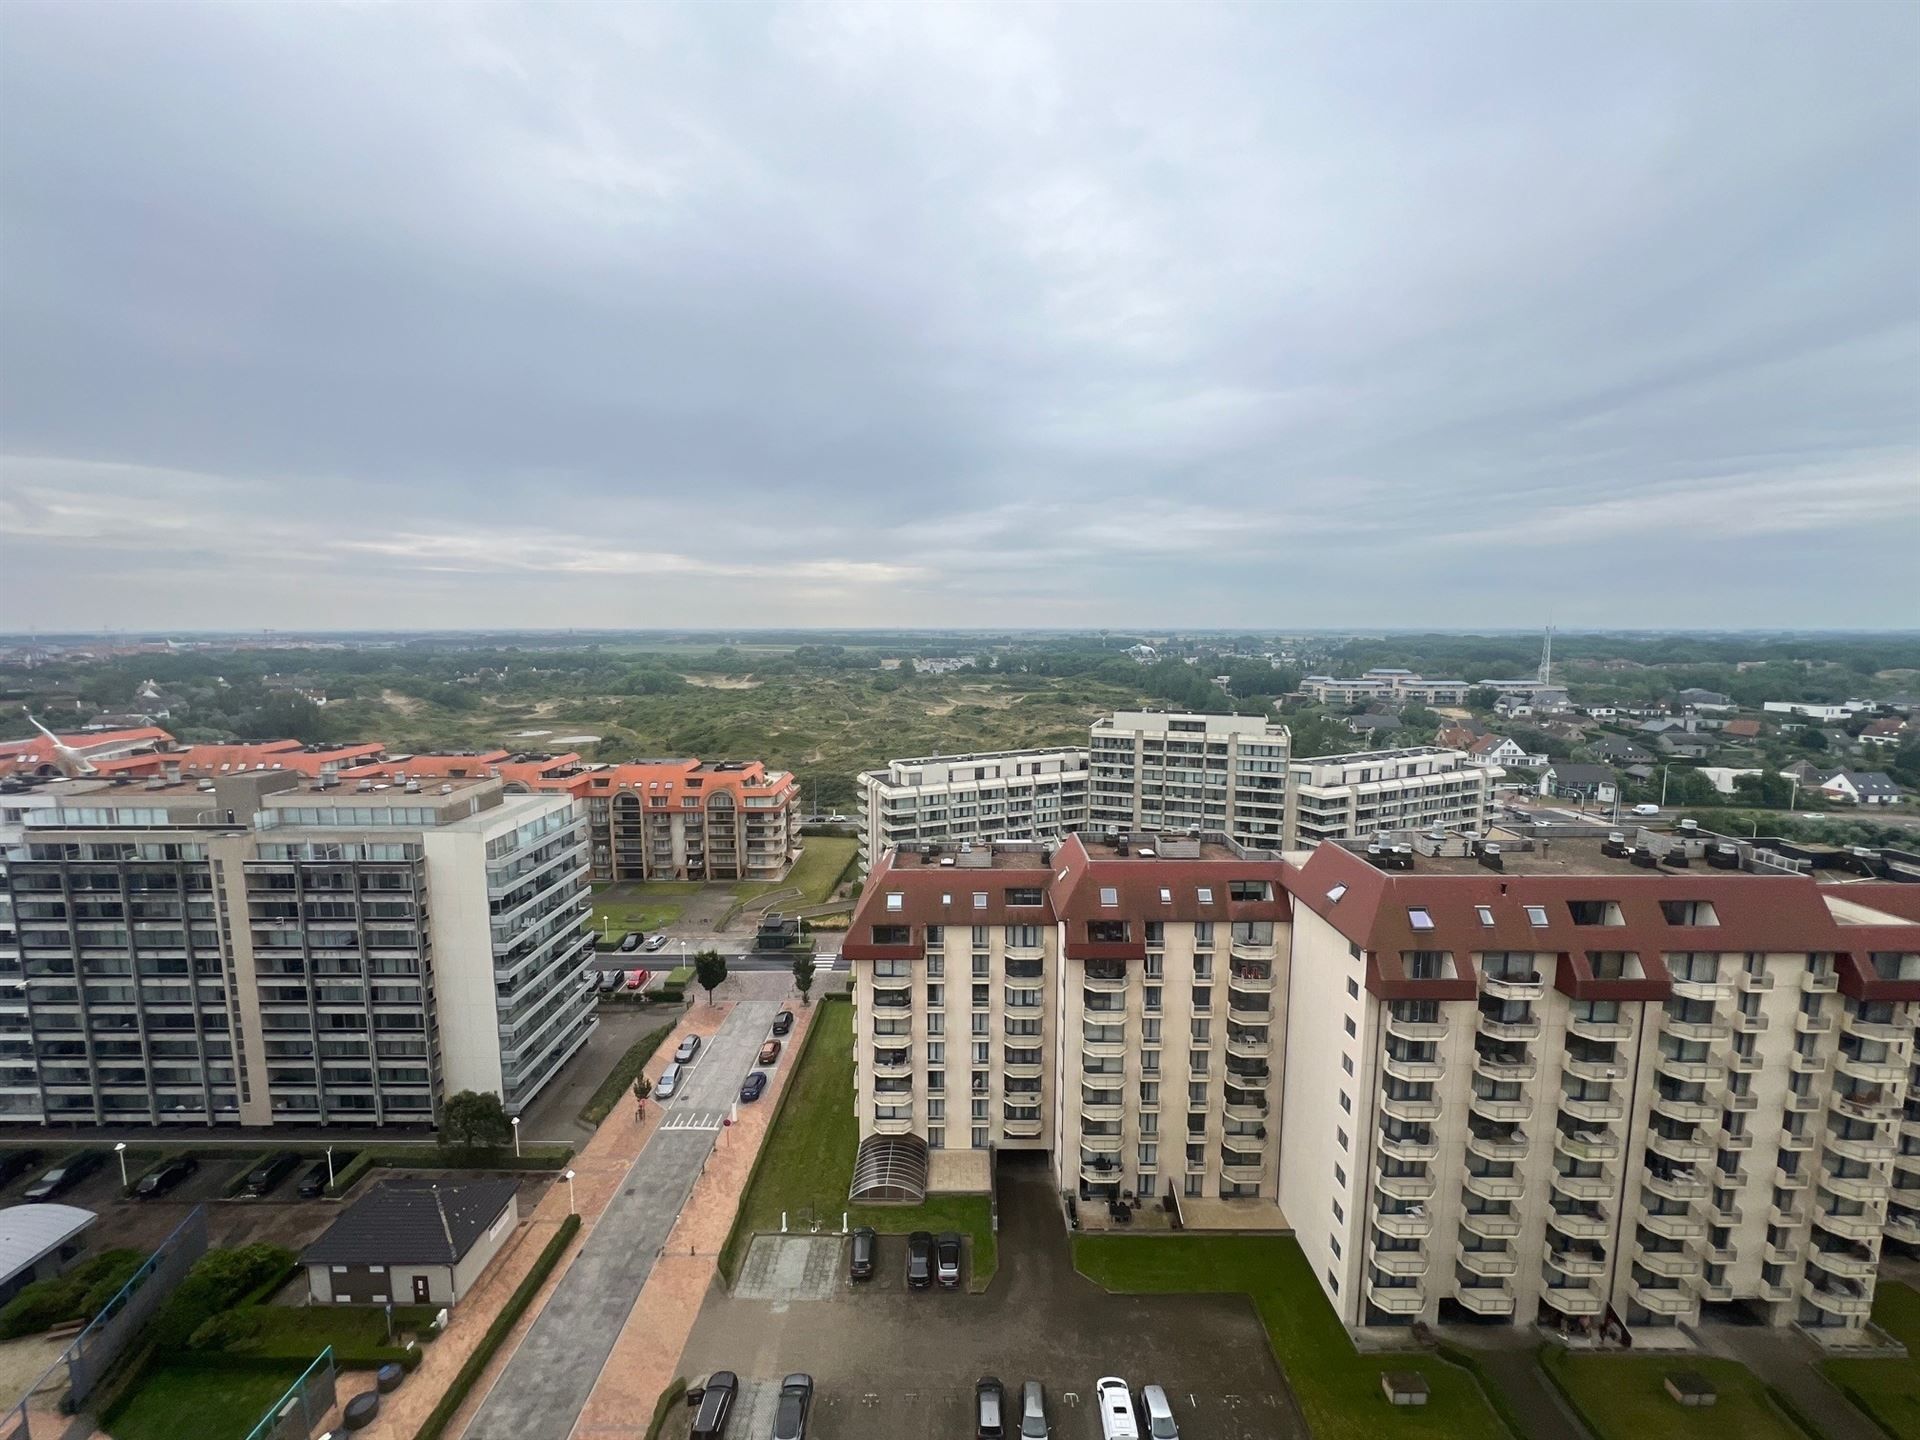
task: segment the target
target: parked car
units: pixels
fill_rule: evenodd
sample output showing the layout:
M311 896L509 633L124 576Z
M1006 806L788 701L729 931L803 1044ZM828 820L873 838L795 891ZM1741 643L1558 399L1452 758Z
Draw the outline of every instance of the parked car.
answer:
M199 1169L199 1162L191 1157L180 1157L164 1163L141 1177L134 1187L135 1198L146 1199L160 1197L177 1186Z
M22 1198L28 1202L49 1201L68 1191L89 1175L101 1168L105 1162L106 1152L98 1150L83 1150L69 1154L58 1161L25 1190Z
M759 1099L764 1094L767 1084L766 1072L755 1070L748 1075L742 1085L739 1098L743 1103L750 1103Z
M1102 1440L1139 1440L1139 1431L1128 1386L1124 1379L1116 1377L1103 1377L1096 1382L1096 1404L1100 1415Z
M834 824L844 824L851 823L850 817L840 814L834 814L827 817L827 823Z
M624 934L618 948L622 953L629 953L639 949L644 940L641 932L629 932Z
M721 1440L738 1391L738 1380L733 1371L719 1371L709 1376L704 1385L690 1432L690 1440Z
M668 942L668 936L664 932L654 934L646 940L644 948L649 953L656 952L664 948Z
M783 1010L776 1015L772 1028L772 1035L783 1037L789 1034L794 1024L794 1016L792 1012L787 1010Z
M777 1039L770 1039L761 1047L757 1063L763 1066L768 1066L776 1063L781 1053L783 1043Z
M931 1287L933 1238L930 1232L916 1231L908 1236L907 1280L910 1288L923 1289Z
M583 989L587 991L594 991L602 985L602 973L594 966L590 965L584 968L580 977Z
M1004 1388L997 1378L988 1375L976 1383L976 1440L1004 1440Z
M936 1241L937 1275L940 1287L950 1289L958 1288L960 1281L962 1246L961 1236L954 1232L943 1232Z
M690 1035L684 1039L677 1048L674 1057L676 1063L683 1065L691 1063L700 1051L702 1043L701 1037L697 1035Z
M1152 1440L1178 1440L1179 1429L1163 1387L1156 1384L1144 1387L1139 1394L1138 1414L1141 1430Z
M598 987L601 993L609 993L618 989L624 978L623 972L616 970L601 971Z
M782 1383L771 1433L771 1440L805 1440L813 1390L813 1381L809 1375L798 1373L786 1376Z
M849 1277L852 1282L871 1280L875 1267L876 1233L871 1227L858 1227L853 1230L849 1266Z
M322 1156L301 1178L298 1184L297 1193L301 1199L314 1199L323 1196L329 1184L330 1168L328 1159ZM331 1160L331 1173L336 1176L357 1157L357 1151L336 1151Z
M20 1149L0 1153L0 1185L8 1184L27 1172L40 1158L40 1152L32 1149Z
M637 991L642 989L650 978L651 972L644 968L637 968L626 975L625 986L628 991Z
M1039 1381L1029 1379L1023 1386L1019 1434L1022 1440L1050 1440L1050 1432L1046 1412L1043 1384Z
M298 1166L300 1157L292 1151L283 1151L271 1156L247 1175L245 1189L248 1194L257 1198L266 1196L276 1189Z
M1643 802L1632 806L1631 814L1642 816L1657 816L1660 812L1660 807L1656 804Z
M670 1063L662 1072L655 1086L654 1097L658 1100L664 1101L673 1097L679 1086L681 1072L678 1063Z

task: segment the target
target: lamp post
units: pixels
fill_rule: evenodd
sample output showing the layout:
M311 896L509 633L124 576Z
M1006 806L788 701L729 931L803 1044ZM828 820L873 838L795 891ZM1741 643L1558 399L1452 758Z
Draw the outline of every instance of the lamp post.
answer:
M1672 762L1663 766L1661 771L1662 779L1660 803L1662 808L1666 807L1668 778Z
M126 1142L117 1142L113 1147L119 1163L123 1192L129 1184L125 1155L127 1148Z
M334 1188L336 1180L333 1162L333 1145L328 1145L325 1152L328 1170L328 1187L330 1191Z
M576 1194L574 1184L576 1172L570 1168L563 1173L569 1187L569 1214L577 1214Z
M520 1126L520 1117L516 1116L511 1118L510 1123L512 1130L516 1160L521 1157Z

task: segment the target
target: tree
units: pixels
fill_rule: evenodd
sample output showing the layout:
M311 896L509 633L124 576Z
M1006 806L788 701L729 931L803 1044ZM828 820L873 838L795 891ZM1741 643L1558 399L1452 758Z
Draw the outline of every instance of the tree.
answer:
M815 975L815 962L812 952L798 955L792 962L792 972L796 987L801 995L803 1004L809 1003L809 994Z
M1797 736L1797 742L1802 749L1814 752L1826 752L1830 747L1830 743L1824 731L1814 726L1809 725Z
M1488 687L1475 687L1468 692L1467 703L1469 708L1476 711L1493 711L1498 698L1498 692Z
M695 978L697 983L707 992L709 1004L713 1004L713 991L728 979L727 959L709 948L694 955Z
M492 1093L467 1090L456 1093L446 1101L443 1108L439 1138L441 1144L458 1148L490 1148L506 1146L512 1139L512 1126L499 1096Z
M1786 809L1790 803L1793 789L1792 781L1776 773L1764 771L1758 774L1736 776L1732 782L1737 803L1767 809Z

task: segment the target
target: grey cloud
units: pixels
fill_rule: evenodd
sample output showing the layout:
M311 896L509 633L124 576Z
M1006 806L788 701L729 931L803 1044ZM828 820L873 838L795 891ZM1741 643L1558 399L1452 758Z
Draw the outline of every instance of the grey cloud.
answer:
M1920 539L1920 99L1910 82L1920 20L1909 6L1453 5L124 6L14 4L0 11L0 544L0 625L873 623L1354 624L1531 622L1549 603L1563 623L1891 623L1884 582Z

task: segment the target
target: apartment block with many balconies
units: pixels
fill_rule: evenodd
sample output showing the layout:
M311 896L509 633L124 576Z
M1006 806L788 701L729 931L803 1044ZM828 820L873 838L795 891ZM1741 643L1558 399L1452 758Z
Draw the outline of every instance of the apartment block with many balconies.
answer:
M898 846L948 846L1004 840L1056 841L1088 824L1088 752L1085 747L1065 746L1026 750L989 752L895 760L885 768L860 774L860 865L865 870L876 855Z
M1415 747L1397 750L1358 752L1293 760L1289 763L1285 801L1285 848L1310 847L1329 840L1365 840L1390 831L1485 830L1490 822L1495 784L1506 771L1455 749Z
M1289 733L1286 727L1258 716L1180 714L1151 711L1121 711L1093 724L1090 735L1089 827L1106 833L1186 831L1223 834L1242 844L1277 850L1284 842Z
M705 763L690 758L576 766L548 771L529 786L536 790L563 790L586 803L591 834L592 876L598 880L639 881L659 879L705 881L784 879L798 853L800 832L799 787L791 773L768 769L759 761Z

